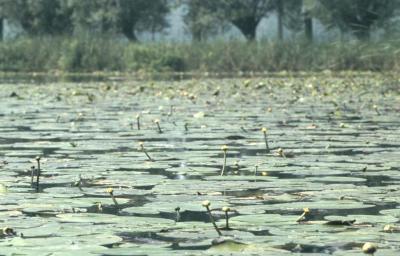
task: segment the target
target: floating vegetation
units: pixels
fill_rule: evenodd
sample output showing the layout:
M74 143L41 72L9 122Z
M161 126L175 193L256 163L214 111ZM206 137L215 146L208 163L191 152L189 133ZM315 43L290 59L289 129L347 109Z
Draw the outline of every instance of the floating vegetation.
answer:
M3 83L0 93L0 200L0 222L14 231L4 230L0 239L0 255L52 255L67 252L91 255L229 255L235 254L266 255L312 254L317 255L361 255L363 244L369 241L379 247L375 255L398 255L400 209L398 205L400 177L399 167L400 127L398 102L400 98L398 75L366 73L359 76L351 72L335 73L326 72L319 74L274 74L267 78L185 80L162 82L126 81L113 80L75 83L44 82L15 82ZM152 120L163 118L159 123L162 134ZM263 124L268 126L265 137L260 130ZM140 142L136 150L132 148L132 141ZM19 97L8 97L17 91Z

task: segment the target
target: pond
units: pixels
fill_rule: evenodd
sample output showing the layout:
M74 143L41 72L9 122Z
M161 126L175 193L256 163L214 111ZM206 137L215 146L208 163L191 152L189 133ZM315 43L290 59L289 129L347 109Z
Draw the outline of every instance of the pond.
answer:
M127 79L105 79L68 82L50 81L2 81L0 93L0 226L3 230L0 237L0 255L130 255L363 255L361 248L367 242L377 244L377 255L397 255L400 251L400 152L400 78L389 74L322 73L299 76L283 76L225 79L191 79L179 81L159 81Z

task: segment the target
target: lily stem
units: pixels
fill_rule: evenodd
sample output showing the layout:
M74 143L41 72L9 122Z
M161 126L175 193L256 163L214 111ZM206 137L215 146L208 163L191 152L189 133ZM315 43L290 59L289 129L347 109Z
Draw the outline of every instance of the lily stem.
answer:
M36 188L36 192L39 192L39 188L40 176L41 172L40 165L40 157L36 157L37 165L37 177Z
M156 123L158 130L159 133L163 133L163 132L160 126L159 122L156 122Z
M140 130L140 118L139 114L136 118L137 128L137 130Z
M34 185L34 180L35 170L35 166L31 166L31 185L32 189Z
M224 159L222 168L220 176L223 176L225 171L226 166L227 154L226 150L224 150Z
M222 236L222 234L215 222L214 218L213 217L210 209L209 206L205 206L207 210L210 220L212 223L219 236Z
M266 132L263 132L264 136L264 138L266 146L266 153L269 153L270 151L268 143L267 135Z
M226 229L229 230L229 222L228 211L225 211L225 215L226 225Z

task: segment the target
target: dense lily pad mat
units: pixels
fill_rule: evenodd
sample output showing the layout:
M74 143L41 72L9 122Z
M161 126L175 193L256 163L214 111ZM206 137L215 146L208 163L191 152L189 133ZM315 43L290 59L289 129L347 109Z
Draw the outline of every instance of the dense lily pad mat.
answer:
M94 83L0 84L0 228L11 227L15 233L0 235L0 255L276 255L305 254L362 255L361 248L366 241L379 245L377 255L395 255L400 253L400 233L383 231L385 225L397 225L400 217L400 79L392 75L342 73L338 74L323 73L298 77L278 77L245 79L197 80L154 82L102 82ZM31 184L31 166L37 166L35 156L41 156L40 190L36 192L36 176ZM205 199L211 201L211 212L224 237L219 238L202 203ZM229 207L229 228L227 228L223 207ZM303 221L296 223L304 208L310 208ZM223 145L227 145L225 169L221 177L224 156ZM266 127L267 148L261 127Z

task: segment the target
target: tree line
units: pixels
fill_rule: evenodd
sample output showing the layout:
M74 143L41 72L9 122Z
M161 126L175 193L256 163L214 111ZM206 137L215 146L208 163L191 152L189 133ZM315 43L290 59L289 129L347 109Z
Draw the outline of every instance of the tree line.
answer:
M304 37L311 41L313 37L313 26L314 20L319 20L327 29L338 28L341 32L351 34L360 39L369 39L372 28L381 28L395 21L400 5L400 1L394 0L0 0L0 24L3 24L3 20L18 23L28 35L34 36L49 35L70 35L84 32L104 34L113 33L123 34L129 40L136 41L138 32L148 31L153 33L158 32L169 26L166 18L173 8L177 8L181 6L185 9L184 22L193 39L197 41L205 40L227 29L232 26L237 28L244 36L249 41L255 40L257 28L261 20L273 13L277 14L277 24L278 38L282 40L284 29L296 32L304 31ZM0 25L0 37L3 32L3 25Z

